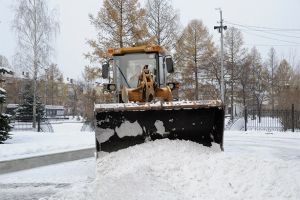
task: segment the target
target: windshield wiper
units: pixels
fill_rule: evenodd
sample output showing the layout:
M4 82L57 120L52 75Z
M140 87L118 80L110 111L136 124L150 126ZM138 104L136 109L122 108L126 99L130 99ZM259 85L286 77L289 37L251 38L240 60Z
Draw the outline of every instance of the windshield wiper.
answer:
M118 65L116 65L120 72L122 76L125 81L125 82L130 89L131 87L128 82L122 71Z

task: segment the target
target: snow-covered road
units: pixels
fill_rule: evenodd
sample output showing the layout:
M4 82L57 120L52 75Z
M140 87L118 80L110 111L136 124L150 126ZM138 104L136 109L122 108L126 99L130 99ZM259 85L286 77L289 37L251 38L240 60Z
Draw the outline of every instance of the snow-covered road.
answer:
M69 190L73 186L84 184L90 184L95 178L95 158L86 159L59 164L27 170L22 171L3 175L0 175L0 199L7 200L33 200L43 198L47 199L58 192L65 191Z
M192 142L161 140L137 146L103 156L98 162L98 168L96 172L96 164L94 159L89 159L34 169L0 176L0 199L77 199L99 199L103 200L132 199L243 199L300 199L300 133L275 133L271 134L252 132L232 132L225 132L225 153L218 150L208 149Z
M287 161L291 160L300 161L300 132L293 133L291 132L258 132L250 131L246 132L240 131L225 131L224 140L224 145L225 153L231 153L244 154L262 158L276 158L281 159Z

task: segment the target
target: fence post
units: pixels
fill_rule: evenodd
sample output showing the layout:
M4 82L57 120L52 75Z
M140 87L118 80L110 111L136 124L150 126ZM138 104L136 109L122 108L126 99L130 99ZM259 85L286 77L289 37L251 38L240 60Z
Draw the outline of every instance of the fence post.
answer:
M246 106L244 112L244 117L245 125L244 128L245 126L245 131L247 131L247 108Z
M41 129L40 125L41 121L39 113L37 116L38 126L38 132L42 131L41 130Z
M296 131L295 130L295 117L294 114L295 116L294 108L294 104L292 104L292 132Z

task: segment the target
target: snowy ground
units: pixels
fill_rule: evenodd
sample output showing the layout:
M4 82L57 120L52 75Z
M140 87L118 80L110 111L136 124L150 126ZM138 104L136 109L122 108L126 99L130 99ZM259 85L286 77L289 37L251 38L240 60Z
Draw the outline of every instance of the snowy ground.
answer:
M0 176L0 199L86 199L116 200L123 199L221 199L300 199L300 133L290 133L240 132L225 132L225 152L220 152L217 148L209 149L193 142L161 140L133 147L113 153L104 155L97 163L97 171L95 167L95 159L89 159L24 171Z
M95 176L95 158L86 159L59 164L27 170L22 171L3 175L0 175L0 199L11 200L32 200L39 199L44 197L47 198L59 192L70 189L73 185L90 184L94 180Z
M279 159L285 161L289 161L300 162L300 132L294 132L296 133L288 132L269 132L259 131L261 132L253 131L244 132L242 131L225 131L225 153L245 155L245 156L249 155L250 156L258 157L262 159Z
M46 132L42 133L27 131L21 131L11 132L12 136L12 139L6 141L5 144L0 144L0 161L21 158L34 156L39 155L62 152L70 150L76 150L86 148L94 147L94 132L81 132L80 130L83 124L75 121L67 121L63 123L58 121L52 124L54 131L53 133Z

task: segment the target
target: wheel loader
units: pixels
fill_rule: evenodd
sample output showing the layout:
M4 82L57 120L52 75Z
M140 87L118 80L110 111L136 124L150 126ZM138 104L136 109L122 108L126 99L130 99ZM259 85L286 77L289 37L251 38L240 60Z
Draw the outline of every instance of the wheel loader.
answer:
M190 140L206 146L210 146L216 142L223 151L224 108L221 101L217 100L189 101L175 101L171 91L178 90L178 83L168 82L167 75L174 72L172 57L166 54L164 49L158 45L149 45L147 46L141 46L122 48L110 48L108 51L112 58L107 62L102 65L102 75L104 79L109 79L109 82L103 85L105 91L112 93L114 97L113 103L99 104L95 104L95 123L96 149L98 153L101 151L111 152L131 146L153 140L167 138L171 139Z

